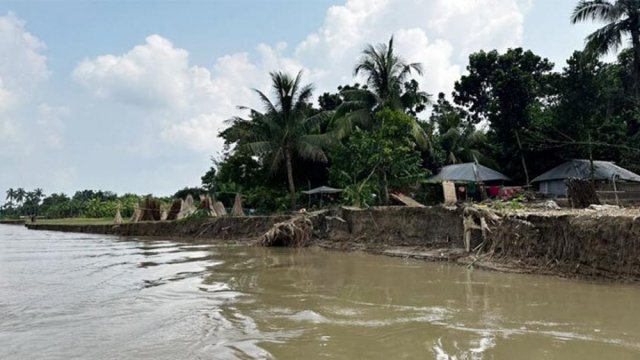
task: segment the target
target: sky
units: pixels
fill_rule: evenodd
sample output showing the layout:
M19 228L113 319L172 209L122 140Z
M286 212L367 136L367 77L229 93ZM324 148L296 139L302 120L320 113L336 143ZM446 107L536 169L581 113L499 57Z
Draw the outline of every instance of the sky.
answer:
M83 188L166 196L186 186L198 186L202 175L223 152L223 144L216 134L226 126L224 120L241 114L237 105L260 106L251 88L269 90L269 71L304 72L304 81L315 84L315 95L335 90L338 85L359 81L352 77L353 66L365 44L386 42L393 34L397 50L407 61L424 63L425 75L416 78L428 93L451 92L455 81L464 74L469 54L474 51L523 47L553 61L559 71L572 52L583 47L584 39L598 24L571 25L568 20L576 0L238 0L234 1L169 0L67 0L0 0L0 192L12 187L41 188L48 194L56 192L72 193Z

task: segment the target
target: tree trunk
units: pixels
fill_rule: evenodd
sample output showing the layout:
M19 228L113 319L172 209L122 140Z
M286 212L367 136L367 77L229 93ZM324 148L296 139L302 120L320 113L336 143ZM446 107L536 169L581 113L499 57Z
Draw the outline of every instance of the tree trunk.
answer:
M640 15L636 15L631 27L631 37L633 48L633 67L632 71L633 85L632 89L634 97L634 101L636 102L640 101Z
M525 174L526 180L526 184L528 185L530 181L529 180L529 176L527 167L523 151L522 146L519 135L519 131L515 130L515 133L518 146L520 154L521 160Z
M294 181L293 176L293 172L292 159L290 151L286 149L285 156L287 172L288 181L290 196L290 209L295 211L296 205L296 194Z
M588 135L589 146L589 150L590 170L590 180L592 184L595 184L595 179L594 181L595 173L595 168L593 156L593 152L591 139L591 135L590 131Z
M383 199L384 205L388 205L389 203L389 196L388 185L387 172L383 170L382 175L383 175L382 180Z

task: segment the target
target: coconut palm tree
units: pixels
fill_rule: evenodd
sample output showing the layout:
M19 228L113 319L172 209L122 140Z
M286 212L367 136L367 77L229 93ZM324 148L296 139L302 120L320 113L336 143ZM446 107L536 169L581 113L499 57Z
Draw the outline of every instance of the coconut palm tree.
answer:
M393 37L386 43L366 46L354 68L354 76L363 75L366 80L366 87L345 90L341 92L345 99L336 112L336 129L339 136L346 136L355 125L365 128L376 125L371 123L374 118L373 113L385 107L397 110L406 110L411 113L429 102L429 96L426 92L418 91L417 81L410 81L409 77L413 72L422 76L423 70L421 63L408 63L401 57L395 53ZM428 139L417 122L412 128L413 135L420 146L426 147Z
M18 204L21 204L25 201L27 193L24 188L20 188L22 187L15 189L15 194L14 198Z
M368 85L379 104L397 109L402 105L400 101L402 87L410 75L414 70L418 75L422 75L422 65L419 63L407 63L394 52L393 41L392 36L387 44L382 43L375 46L370 44L365 47L362 57L358 61L354 69L354 77L361 74L365 76Z
M485 164L491 161L482 153L481 149L487 142L487 136L481 131L477 130L470 126L463 126L453 118L449 118L450 122L439 125L439 138L440 144L446 155L446 160L448 164L454 164L466 162L474 162L478 161Z
M42 189L40 188L35 188L37 189L33 190L33 195L35 199L37 199L38 204L39 203L45 195Z
M41 188L37 188L32 191L26 193L25 200L25 204L28 204L31 208L31 213L34 217L38 215L38 209L41 201L44 196L44 192Z
M453 164L467 162L474 162L478 161L484 164L493 164L492 160L485 156L482 150L487 144L487 138L485 133L476 129L474 125L465 120L468 115L464 109L452 105L446 98L444 93L439 93L437 102L434 105L430 120L433 127L437 128L438 133L437 140L446 157L446 164Z
M16 192L13 188L8 188L10 189L6 190L6 199L9 204L11 204L15 198Z
M636 0L580 0L576 6L571 17L571 23L576 23L589 20L602 22L605 25L586 37L586 49L599 55L603 55L619 49L622 45L624 37L629 37L633 51L633 67L632 71L633 81L633 89L636 100L640 94L640 1Z
M254 154L262 157L265 162L270 163L271 169L275 171L284 163L286 168L287 178L290 195L290 208L295 210L296 200L296 194L294 178L293 160L295 156L315 161L326 162L327 158L323 148L331 143L331 138L327 135L319 133L319 124L328 118L328 114L322 113L310 116L310 100L312 95L313 85L301 85L302 71L294 78L282 72L270 72L274 101L270 100L268 96L260 90L254 89L266 110L263 112L245 107L239 108L251 110L251 120L237 118L231 119L234 128L238 130L236 135L240 143L250 149Z

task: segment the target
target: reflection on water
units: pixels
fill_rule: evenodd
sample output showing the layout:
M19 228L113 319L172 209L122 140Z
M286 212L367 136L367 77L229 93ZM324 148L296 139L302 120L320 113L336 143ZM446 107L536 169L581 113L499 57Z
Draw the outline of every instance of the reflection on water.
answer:
M115 359L362 359L640 359L640 286L598 284L552 278L471 271L458 266L351 253L327 252L315 249L296 250L186 244L175 241L147 241L80 234L29 231L21 227L0 225L0 359Z

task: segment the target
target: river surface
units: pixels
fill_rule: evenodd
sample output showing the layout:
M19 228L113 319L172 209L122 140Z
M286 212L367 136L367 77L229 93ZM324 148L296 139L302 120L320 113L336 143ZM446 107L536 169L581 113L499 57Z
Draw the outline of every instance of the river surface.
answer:
M537 276L515 275L470 270L460 266L354 253L330 252L318 249L269 249L229 245L195 245L173 240L150 241L95 235L31 231L20 226L0 225L0 359L439 359L640 359L640 286L604 284Z

